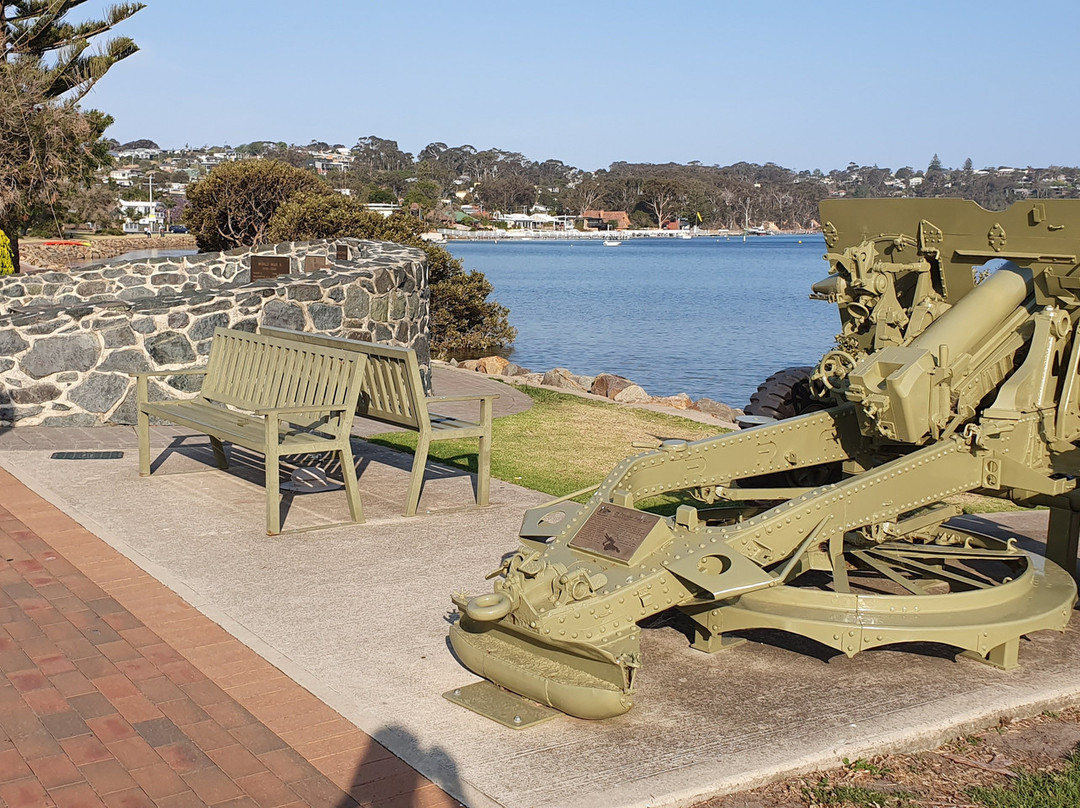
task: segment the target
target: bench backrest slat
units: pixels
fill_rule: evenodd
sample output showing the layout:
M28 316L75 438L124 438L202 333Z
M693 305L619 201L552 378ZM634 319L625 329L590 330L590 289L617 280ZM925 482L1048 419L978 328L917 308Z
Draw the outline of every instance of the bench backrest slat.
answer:
M259 333L305 344L356 352L368 356L356 411L359 415L397 425L418 429L429 420L417 358L413 349L283 329L262 327Z
M297 407L347 407L354 409L360 393L361 369L366 360L355 352L334 347L298 343L292 340L222 328L217 328L214 335L206 376L200 395L205 399L246 409Z

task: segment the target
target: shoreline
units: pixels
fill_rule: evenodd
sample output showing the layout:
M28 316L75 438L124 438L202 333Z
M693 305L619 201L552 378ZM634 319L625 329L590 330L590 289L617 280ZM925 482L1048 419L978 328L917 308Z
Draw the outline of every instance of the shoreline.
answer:
M663 396L652 395L630 378L605 371L595 375L580 375L564 367L555 367L543 372L535 372L517 365L498 355L493 355L477 359L461 361L433 359L433 363L483 375L513 385L528 385L599 401L672 414L730 429L738 429L738 418L744 414L743 409L706 397L694 400L685 392Z
M767 238L771 236L812 236L821 234L822 230L771 230L765 233L746 233L720 230L678 231L665 231L652 229L638 230L606 231L501 230L459 231L441 229L436 232L440 239L430 239L439 243L450 241L524 241L535 240L574 241L585 240L622 241L640 239L671 239L682 240L705 239L728 239Z

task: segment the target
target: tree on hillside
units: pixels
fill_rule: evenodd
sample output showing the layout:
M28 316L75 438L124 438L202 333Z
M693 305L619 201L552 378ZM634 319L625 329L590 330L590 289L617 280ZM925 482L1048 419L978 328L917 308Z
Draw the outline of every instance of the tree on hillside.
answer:
M19 266L18 239L33 209L48 208L55 223L60 218L54 212L63 194L91 181L94 170L108 164L107 146L100 138L112 119L96 111L82 111L75 105L113 65L138 51L130 38L101 39L111 28L145 7L142 3L121 3L105 9L102 18L72 24L64 18L86 0L19 0L0 3L0 94L0 200L0 227L12 253L15 272Z
M19 268L18 241L36 215L45 215L53 225L52 232L59 234L67 206L64 200L76 189L88 186L94 181L94 172L110 162L102 134L112 121L110 117L93 110L84 113L74 101L46 97L56 77L32 61L0 63L0 228L12 254L14 272Z
M536 186L526 178L515 174L511 174L503 176L497 176L482 182L477 189L477 195L487 208L491 210L497 210L507 213L514 212L516 208L523 207L529 208L536 203L537 191Z
M493 289L482 273L464 271L462 263L444 249L419 238L423 225L412 218L399 214L386 218L365 209L361 203L343 195L302 193L295 196L279 208L272 221L268 233L271 241L290 241L348 237L389 241L422 249L427 256L429 275L432 351L439 356L455 352L487 352L509 346L517 334L507 321L508 309L487 298Z
M265 159L283 162L297 168L306 169L311 162L311 158L309 154L299 148L282 143L271 144L262 154Z
M352 150L355 165L366 168L370 171L394 171L403 169L412 165L413 159L411 154L401 151L396 141L385 139L370 135L359 139Z
M654 177L645 181L642 186L642 193L645 203L654 216L658 227L663 227L676 213L682 199L685 195L685 190L682 184L673 180Z
M631 176L611 177L601 180L604 190L604 200L606 208L612 210L624 210L629 214L637 207L641 200L642 181L639 177Z
M365 198L368 203L381 204L395 204L399 201L395 193L385 188L372 188L367 191Z
M277 160L253 160L223 163L213 168L205 178L189 186L187 190L188 204L183 213L183 222L194 236L201 251L217 251L265 243L270 222L279 207L295 194L303 192L332 194L332 190L325 182L312 173Z
M114 226L119 220L119 210L117 205L118 189L114 184L96 182L74 193L67 204L68 222L77 225L89 224L96 229L104 229Z
M600 183L594 179L585 179L573 187L564 190L560 199L564 209L580 216L587 210L597 210L603 197L603 190Z
M122 3L105 8L102 18L73 23L64 20L71 11L84 4L87 0L18 0L14 2L0 2L0 59L5 64L28 59L40 64L48 63L44 98L55 98L69 93L69 100L77 100L85 96L113 65L137 52L138 48L130 38L120 37L104 40L100 37L144 7L144 3Z
M418 204L424 212L433 210L438 203L441 193L441 189L437 183L429 180L419 180L410 184L403 198L404 205Z

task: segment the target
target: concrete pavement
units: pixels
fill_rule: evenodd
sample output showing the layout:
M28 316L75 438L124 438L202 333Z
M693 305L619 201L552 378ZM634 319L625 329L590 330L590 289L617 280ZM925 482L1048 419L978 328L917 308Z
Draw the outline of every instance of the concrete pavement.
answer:
M174 447L152 478L138 478L131 431L96 430L65 445L61 431L0 435L0 466L186 601L341 716L456 797L474 806L645 806L676 805L884 750L925 748L1008 715L1030 714L1080 701L1080 651L1075 620L1064 635L1041 631L1021 644L1021 669L1006 673L955 657L949 649L931 644L874 650L849 659L802 639L765 631L747 632L748 644L710 657L690 648L677 623L658 622L643 632L644 663L636 707L627 715L600 723L562 717L522 732L505 729L443 700L440 693L475 680L449 653L445 641L451 589L486 590L483 578L513 546L522 511L547 497L494 480L490 509L460 508L471 499L471 479L455 471L432 471L421 506L431 514L407 520L399 515L407 483L407 462L391 451L363 443L357 446L367 524L268 538L264 536L259 458L243 458L233 472L206 471L210 454L204 438L158 430L155 444ZM341 518L346 508L340 491L294 497L285 526ZM126 454L118 460L52 461L51 449L75 448L77 441L113 443ZM999 520L1011 534L1010 519L1038 539L1039 515ZM213 665L213 652L194 649L196 664Z

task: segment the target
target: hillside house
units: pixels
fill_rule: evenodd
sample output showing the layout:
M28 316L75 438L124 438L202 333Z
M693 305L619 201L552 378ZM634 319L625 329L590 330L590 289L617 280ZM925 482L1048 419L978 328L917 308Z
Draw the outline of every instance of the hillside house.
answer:
M588 210L583 212L582 217L584 221L585 229L602 230L609 229L608 222L615 222L615 229L620 230L629 229L631 226L628 214L624 211Z

